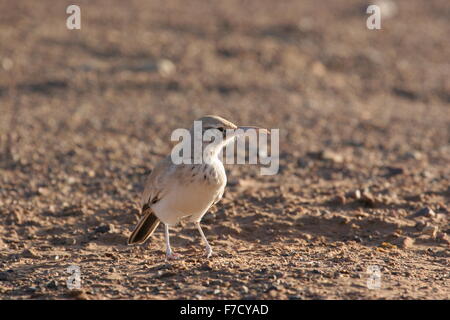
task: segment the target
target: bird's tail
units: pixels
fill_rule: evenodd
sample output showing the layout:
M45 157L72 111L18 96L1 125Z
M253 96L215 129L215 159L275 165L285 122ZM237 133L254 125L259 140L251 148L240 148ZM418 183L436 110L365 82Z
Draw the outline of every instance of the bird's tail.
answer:
M137 244L145 242L153 233L159 225L160 221L148 205L143 212L143 216L138 223L128 240L128 244Z

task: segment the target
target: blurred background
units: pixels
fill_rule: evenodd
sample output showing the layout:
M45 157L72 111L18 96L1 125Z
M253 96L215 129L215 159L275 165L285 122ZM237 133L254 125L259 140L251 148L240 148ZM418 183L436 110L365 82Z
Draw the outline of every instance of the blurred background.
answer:
M139 249L124 246L125 240L137 218L137 205L145 176L170 148L170 133L177 128L190 126L193 120L206 114L217 114L236 123L280 129L280 174L261 177L257 166L227 166L230 182L222 206L213 209L206 228L221 257L251 265L246 255L233 256L242 248L271 244L271 252L294 252L303 241L315 241L318 256L326 249L322 242L349 241L361 252L391 241L401 248L409 244L448 247L450 132L449 25L450 7L448 0L321 1L267 0L189 1L173 0L131 1L107 0L77 2L81 9L81 30L66 29L68 1L0 1L0 243L4 254L0 269L12 269L10 283L1 283L6 297L51 296L63 294L38 283L32 286L13 272L25 267L26 257L36 255L35 263L46 265L53 249L70 253L70 261L81 261L90 253L117 250L117 264L133 261ZM229 292L217 297L326 298L356 297L334 288L305 291L305 280L292 271L301 266L285 266L291 287L277 284L278 290L268 290L267 281L260 285L231 286ZM92 289L88 294L115 297L151 297L159 295L146 285L131 294L125 279L115 288ZM194 231L179 229L174 241L187 250L200 250ZM376 3L382 8L381 30L367 30L367 5ZM176 294L169 290L161 297L215 297L188 285ZM425 207L442 220L419 221L407 217ZM441 279L434 293L423 291L429 297L440 298L448 280ZM408 290L412 279L400 279L407 298L421 296ZM274 271L271 260L266 260L267 280ZM144 253L157 262L154 245ZM372 299L374 293L352 288L360 295ZM34 273L50 283L41 266ZM436 227L436 234L421 232L424 226ZM354 268L356 259L347 256L348 269ZM162 233L157 233L155 243L162 246ZM257 270L251 267L243 275L251 276ZM385 298L399 293L386 291ZM84 268L95 270L96 262ZM343 228L335 219L346 221Z

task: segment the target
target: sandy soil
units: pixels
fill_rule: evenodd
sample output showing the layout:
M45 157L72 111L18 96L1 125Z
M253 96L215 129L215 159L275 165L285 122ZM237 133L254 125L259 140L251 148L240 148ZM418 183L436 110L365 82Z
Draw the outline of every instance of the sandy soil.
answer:
M67 1L0 1L0 299L251 299L450 299L449 197L450 157L449 6L446 0L396 1L397 9L382 21L382 30L372 32L365 27L367 1L178 1L80 1L83 28L77 32L65 29ZM280 173L274 176L260 176L258 165L227 166L229 181L223 200L204 217L204 230L216 253L210 260L203 259L203 245L194 227L184 222L172 232L173 249L184 256L183 260L165 263L162 227L146 246L126 246L126 240L138 218L138 202L146 176L169 149L170 132L179 127L188 127L195 118L213 112L234 122L280 129ZM66 288L67 266L79 265L82 275L82 290L71 291ZM368 266L378 265L381 272L381 289L371 290L366 287Z

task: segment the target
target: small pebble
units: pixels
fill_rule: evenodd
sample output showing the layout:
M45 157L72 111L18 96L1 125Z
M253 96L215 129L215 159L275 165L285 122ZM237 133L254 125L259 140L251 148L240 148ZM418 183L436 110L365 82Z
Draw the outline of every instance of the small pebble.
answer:
M414 245L414 241L412 238L404 236L400 236L394 243L399 247L404 248L410 248Z
M111 227L110 225L101 225L103 226L96 227L94 230L95 233L105 233L110 232L112 228Z
M437 235L438 229L436 226L427 226L421 231L425 234L430 236L434 239L435 239Z
M46 284L46 287L49 289L54 290L58 288L58 284L57 281L53 280L52 280Z
M436 215L436 214L432 209L428 207L425 207L417 211L414 215L415 216L435 217Z
M24 249L26 250L22 251L22 256L26 258L37 258L40 256L33 251L34 250L28 249Z

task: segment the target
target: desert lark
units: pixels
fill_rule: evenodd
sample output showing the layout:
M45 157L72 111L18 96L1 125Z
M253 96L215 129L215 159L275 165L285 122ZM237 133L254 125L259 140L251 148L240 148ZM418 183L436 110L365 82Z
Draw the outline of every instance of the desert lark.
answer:
M220 200L223 194L227 179L224 167L219 157L220 152L224 146L233 140L237 135L250 129L264 130L268 134L267 130L254 127L238 127L233 123L218 116L206 116L197 120L201 123L202 136L206 130L217 129L222 138L220 143L213 145L209 142L202 141L203 150L209 145L209 151L202 153L202 163L193 161L188 164L174 164L170 154L159 162L148 177L141 200L142 216L128 240L128 244L136 244L143 243L150 237L161 222L165 225L166 259L172 259L178 258L171 249L169 235L169 227L175 225L183 218L187 218L195 224L206 246L206 255L209 259L212 254L212 249L205 236L200 224L202 218L209 208ZM190 130L191 135L194 136L194 125ZM192 161L195 155L192 154Z

